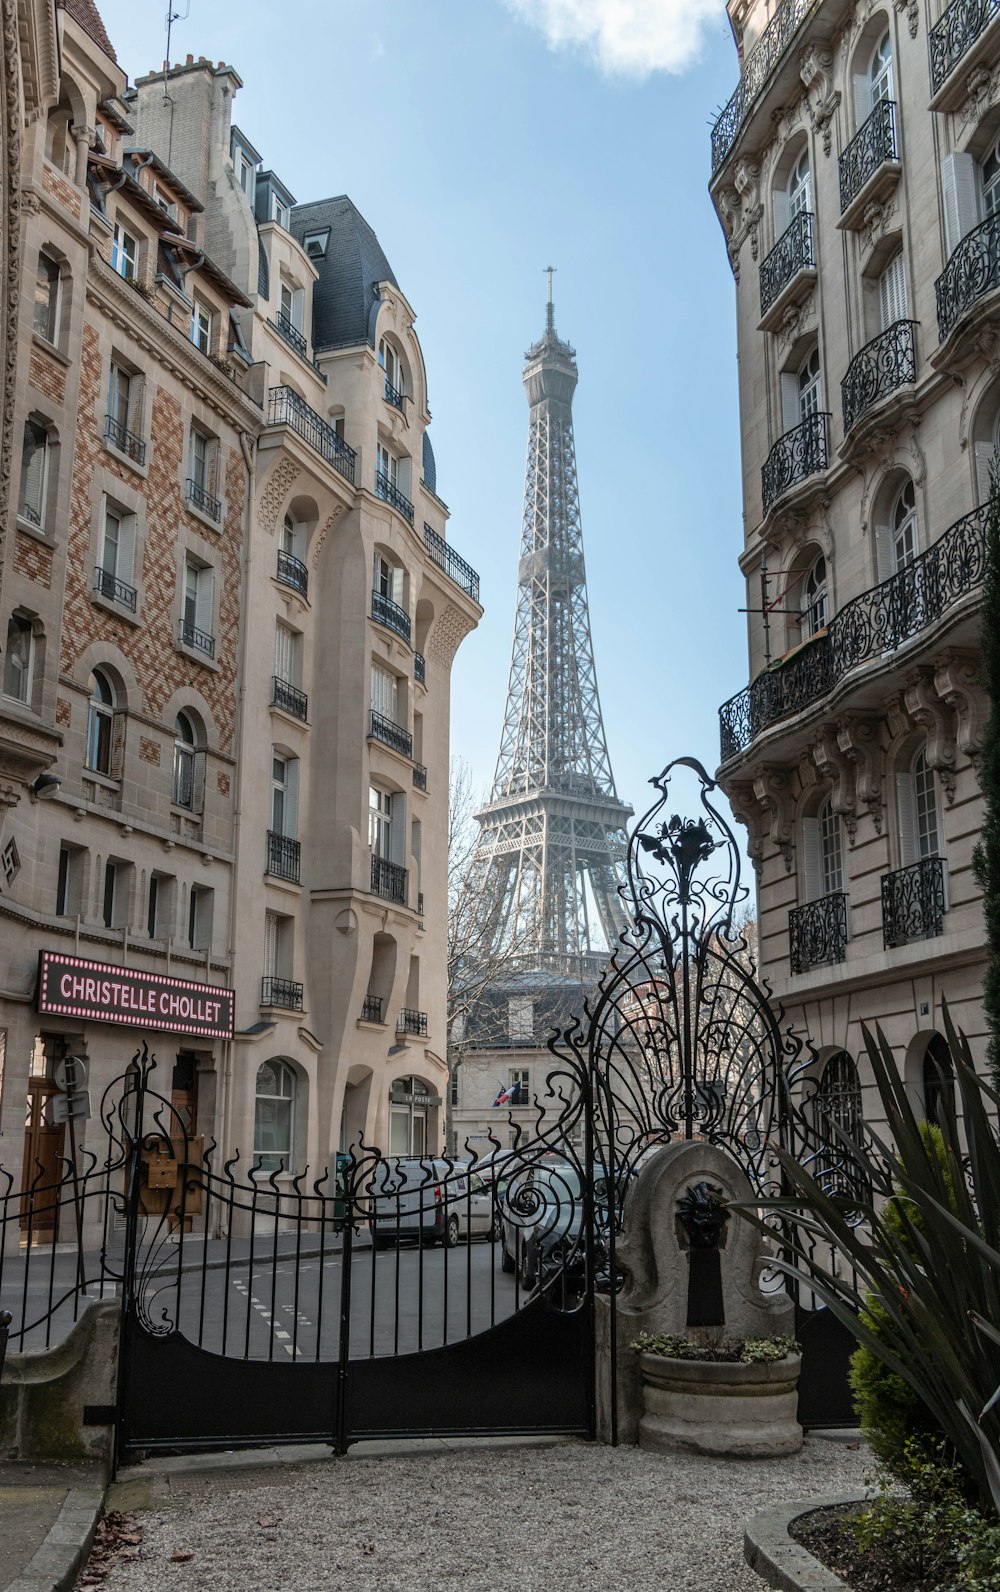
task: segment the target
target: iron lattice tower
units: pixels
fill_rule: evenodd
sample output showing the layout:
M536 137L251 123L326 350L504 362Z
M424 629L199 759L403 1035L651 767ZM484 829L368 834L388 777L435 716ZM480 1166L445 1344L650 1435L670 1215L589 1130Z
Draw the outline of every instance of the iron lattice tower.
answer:
M489 803L477 815L480 833L474 860L479 896L494 939L515 946L519 963L588 979L601 970L625 920L620 895L627 845L626 824L633 810L617 799L599 701L590 628L571 405L578 378L575 350L556 335L550 273L545 335L527 352L523 380L530 409L518 591L508 693L496 773Z

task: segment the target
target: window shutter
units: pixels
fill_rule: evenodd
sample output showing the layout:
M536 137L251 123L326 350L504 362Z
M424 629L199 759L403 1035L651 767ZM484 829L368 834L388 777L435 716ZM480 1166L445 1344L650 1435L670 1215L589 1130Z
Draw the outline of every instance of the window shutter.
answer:
M127 715L125 709L114 710L112 719L111 755L109 777L115 780L120 780L123 776L126 737Z
M992 488L991 471L997 456L996 448L989 442L976 442L975 447L976 484L978 503L983 504L988 502Z
M283 832L286 837L297 838L297 822L299 771L299 759L289 757L286 761L286 787L285 791Z
M859 130L872 112L872 87L869 75L860 73L855 75L853 84L854 92L855 126Z
M980 218L979 207L979 184L976 163L971 155L953 151L942 160L942 186L945 220L945 241L946 253L949 259L958 244L977 224Z
M773 199L775 239L780 238L787 229L790 223L787 188L783 187L774 189Z
M195 624L197 629L208 635L212 634L213 584L213 571L209 568L205 567L199 570L197 586Z
M400 568L394 567L392 571L392 599L395 604L402 608L404 605L404 571Z
M782 372L781 378L782 425L784 433L793 430L801 423L798 378L796 374L791 372Z
M881 327L884 331L897 322L905 318L907 307L905 273L903 255L900 250L882 274L879 281Z
M21 501L18 507L32 509L40 522L42 511L47 437L38 435L39 427L26 427L22 455L21 488Z
M875 528L875 536L877 580L880 584L891 577L894 572L894 561L892 545L892 533L891 526L887 524L878 524Z
M279 622L276 626L275 635L275 660L274 671L277 678L290 684L297 684L295 677L295 661L294 634L288 627Z
M910 772L897 772L895 777L897 822L899 838L901 866L906 867L914 863L917 859L916 824L914 795L912 777Z
M119 578L130 584L134 584L133 575L135 540L135 516L131 514L122 515L119 524L119 534L117 572Z
M191 810L195 813L202 813L204 809L207 754L203 749L195 753L192 759L192 791Z
M819 899L823 893L823 877L819 821L817 816L803 818L802 829L803 879L805 890L805 899L809 901Z
M273 913L266 913L265 918L264 975L272 978L277 975L277 957L278 929L277 918Z

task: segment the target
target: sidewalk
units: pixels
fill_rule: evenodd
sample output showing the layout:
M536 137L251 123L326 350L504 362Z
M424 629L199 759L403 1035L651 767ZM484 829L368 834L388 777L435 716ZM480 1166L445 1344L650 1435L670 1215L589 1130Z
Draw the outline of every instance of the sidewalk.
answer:
M69 1592L88 1556L104 1498L104 1478L98 1468L20 1464L0 1464L0 1592Z

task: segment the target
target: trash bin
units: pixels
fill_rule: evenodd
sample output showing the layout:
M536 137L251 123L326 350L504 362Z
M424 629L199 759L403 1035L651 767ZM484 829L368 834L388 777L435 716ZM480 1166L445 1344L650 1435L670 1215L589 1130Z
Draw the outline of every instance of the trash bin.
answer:
M335 1163L334 1224L334 1232L342 1232L345 1224L346 1214L346 1200L345 1189L346 1171L351 1159L348 1154L337 1152Z

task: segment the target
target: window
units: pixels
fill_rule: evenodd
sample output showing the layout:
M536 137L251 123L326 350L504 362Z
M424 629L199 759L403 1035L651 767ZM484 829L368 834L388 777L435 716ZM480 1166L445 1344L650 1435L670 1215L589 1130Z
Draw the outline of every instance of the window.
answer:
M270 218L285 230L289 229L290 213L289 208L272 189L270 200Z
M49 255L43 251L38 256L33 314L33 329L36 334L53 345L57 340L59 324L60 272L58 263Z
M292 971L292 960L294 925L292 918L269 912L265 914L264 957L264 976L271 978L290 978Z
M270 829L275 834L295 839L297 832L297 805L298 759L275 752L272 756L271 799L271 816Z
M116 506L106 502L99 550L98 567L108 578L108 582L101 584L106 596L116 596L115 581L127 583L131 580L133 561L135 516L125 513Z
M825 559L821 554L806 575L803 587L802 612L801 624L804 635L808 637L814 636L826 626L828 606L827 579Z
M510 1070L509 1076L510 1090L511 1091L509 1105L530 1105L530 1070L526 1068L515 1068Z
M830 1057L825 1065L814 1100L815 1123L825 1144L813 1167L813 1174L829 1194L846 1196L853 1192L863 1196L864 1191L860 1188L854 1159L839 1137L841 1131L861 1148L864 1128L860 1079L853 1058L844 1050Z
M71 853L68 847L61 845L59 855L55 912L57 916L68 915L69 887Z
M301 561L305 550L305 528L299 525L290 514L285 514L280 536L280 547L281 551Z
M803 818L803 852L805 893L807 901L813 901L844 890L844 877L841 821L833 806L832 797L826 797L815 816Z
M60 846L57 877L55 912L57 916L72 916L81 912L83 889L83 864L85 854L81 848L64 843Z
M880 276L878 284L880 330L886 330L895 323L906 318L907 308L906 284L903 255L901 249L894 256Z
M392 825L393 811L393 794L371 785L369 795L369 843L374 856L391 860L393 833Z
M280 312L285 321L296 331L302 333L304 309L304 293L283 279L280 285Z
M399 723L397 715L398 705L398 677L378 664L373 664L371 674L371 706L374 711L393 724Z
M150 939L159 938L161 881L160 876L154 873L150 876L147 906L147 934Z
M210 650L205 644L211 641L213 593L213 572L211 568L200 564L188 557L185 562L182 614L182 638L187 645L195 646L204 651Z
M254 1130L254 1168L268 1172L290 1168L291 1163L296 1101L296 1077L291 1067L282 1060L269 1060L260 1065L256 1074Z
M86 752L86 768L109 777L112 769L112 751L115 705L115 693L109 680L101 670L96 670L90 675Z
M118 876L118 866L114 861L108 860L105 865L103 890L102 921L106 927L111 928L116 927L116 914L119 883Z
M214 312L202 301L196 299L193 306L190 330L190 339L198 349L208 356L214 352Z
M936 775L927 762L926 748L920 748L909 769L896 773L896 789L901 865L906 867L942 854L939 808Z
M274 674L278 680L291 685L299 686L301 674L301 635L279 620L275 630L275 655Z
M818 348L814 346L798 372L798 395L799 421L803 422L820 411L821 403L820 380L820 368Z
M992 144L980 166L983 215L987 218L997 213L1000 208L1000 137Z
M111 424L112 440L120 443L123 434L132 430L132 398L133 376L119 364L112 362L110 369L108 401L108 417Z
M307 233L303 235L303 248L309 258L316 259L325 257L329 239L329 228Z
M192 885L189 894L188 929L188 943L192 949L205 950L209 949L212 941L213 891L205 887Z
M239 183L241 188L251 202L253 201L255 185L255 166L245 152L238 149L236 153L236 164Z
M400 607L404 607L404 571L376 552L374 560L374 589L377 594L390 600Z
M790 172L786 186L777 192L775 198L775 217L776 231L780 235L802 214L811 211L811 178L808 151L804 149Z
M880 105L893 99L893 79L891 45L890 35L887 31L873 50L868 72L870 109L874 110Z
M528 1042L534 1040L534 1006L531 998L521 997L513 997L508 1000L508 1036L513 1041Z
M9 618L4 662L3 695L26 705L31 701L34 659L34 636L32 623L26 616L15 613Z
M41 527L44 519L48 470L49 438L45 427L37 421L28 419L25 423L23 436L18 511L19 515L36 527Z
M379 342L378 357L379 365L384 369L386 381L397 393L402 393L404 389L403 370L399 355L393 346L383 337Z
M125 279L131 281L136 278L137 273L139 245L137 239L127 231L122 223L116 222L114 227L111 254L112 268Z
M189 809L193 808L195 783L196 736L191 719L185 712L176 715L171 797L172 804Z
M947 1126L947 1114L945 1110L945 1099L954 1112L954 1071L948 1046L942 1035L934 1034L929 1041L924 1054L922 1076L924 1113L927 1120L943 1127Z
M906 567L916 557L917 541L915 490L912 480L908 480L899 492L893 505L891 525L893 571L896 572Z

